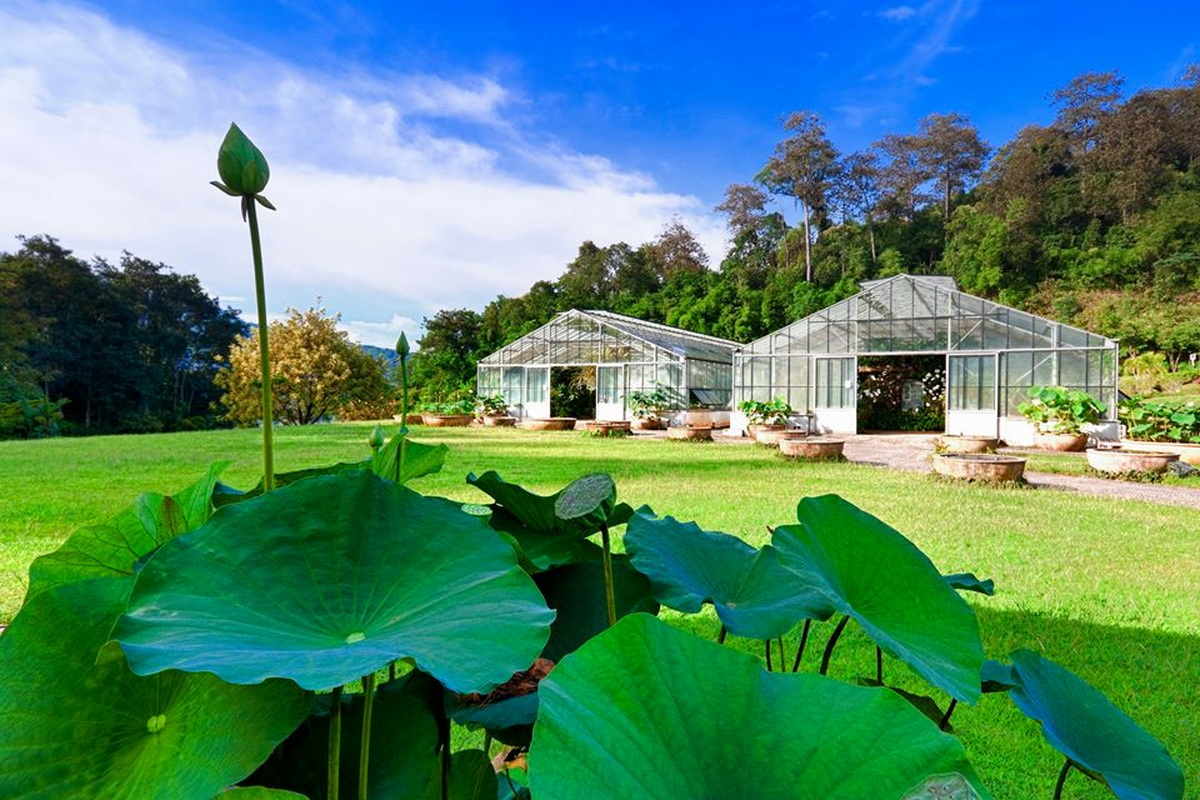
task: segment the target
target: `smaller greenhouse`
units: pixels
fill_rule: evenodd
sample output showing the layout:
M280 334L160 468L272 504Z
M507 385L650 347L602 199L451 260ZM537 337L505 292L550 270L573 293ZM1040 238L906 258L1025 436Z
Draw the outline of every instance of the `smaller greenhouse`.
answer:
M1100 425L1100 436L1116 437L1118 343L1114 340L961 292L951 277L901 275L863 283L857 294L746 345L735 357L735 401L783 399L806 418L814 432L856 433L861 426L858 411L871 392L862 392L867 379L886 372L888 367L920 361L922 370L901 388L905 409L931 404L943 408L946 433L997 436L1015 445L1032 442L1032 428L1017 411L1033 385L1056 385L1086 391L1106 407L1106 421Z
M511 413L526 419L565 415L552 406L552 393L557 397L557 388L568 382L593 393L595 419L629 420L628 396L635 391L649 392L661 387L670 395L675 417L690 408L710 409L726 415L732 395L732 357L738 343L609 312L589 310L572 310L560 313L552 321L480 360L477 370L477 391L481 396L503 394Z

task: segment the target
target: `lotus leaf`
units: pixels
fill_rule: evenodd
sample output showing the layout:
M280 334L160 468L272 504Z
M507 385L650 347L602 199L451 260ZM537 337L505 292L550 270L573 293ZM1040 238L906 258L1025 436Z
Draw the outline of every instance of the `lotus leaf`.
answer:
M941 732L910 705L889 691L853 686L815 674L767 673L755 657L702 640L648 615L628 616L563 660L542 684L540 711L529 756L530 787L533 797L588 800L599 797L635 797L641 800L698 800L717 797L735 800L773 796L852 800L868 797L901 797L934 776L961 775L984 798L988 797L955 738Z
M440 471L449 450L444 444L430 445L410 440L404 431L394 435L385 446L375 453L371 460L372 470L378 475L403 484L415 478Z
M616 505L617 489L612 477L602 472L585 475L569 484L556 496L554 511L558 520L575 522L575 524L598 528L607 522Z
M129 586L125 580L91 579L58 586L32 597L0 639L0 720L0 798L165 798L210 800L223 788L245 777L304 719L310 696L290 681L272 680L256 686L233 686L211 675L170 672L138 678L119 660L96 665L96 655L124 605Z
M616 504L602 516L596 513L579 512L595 499L594 509L602 504L601 496L606 490L602 477L611 485L611 477L592 474L584 476L553 495L547 496L538 495L519 486L505 481L494 471L489 471L480 476L468 475L467 482L490 496L525 526L536 533L577 536L589 536L599 531L601 522L613 527L625 523L633 513L627 504ZM567 498L563 513L571 516L559 516L558 503L565 494ZM612 497L615 502L615 486Z
M307 800L307 796L284 790L256 786L242 787L228 788L217 796L217 800Z
M220 510L207 525L164 546L138 575L127 613L113 630L135 672L148 675L166 669L213 672L231 683L255 683L269 677L287 677L310 689L334 688L406 656L455 692L485 691L531 663L546 643L552 615L531 580L517 565L513 551L478 518L463 513L452 503L421 495L370 473L356 472L309 479Z
M60 584L92 578L131 578L139 561L167 541L204 523L212 513L212 496L220 473L230 462L218 462L210 466L205 477L173 496L148 493L140 495L133 505L106 522L82 528L73 534L55 551L37 558L30 567L30 581L26 599Z
M837 610L857 620L874 642L890 654L905 662L931 683L962 702L976 702L981 694L980 668L984 660L977 619L971 609L915 545L885 523L835 495L803 499L798 506L799 525L778 527L772 537L783 565L826 594Z
M1184 787L1183 773L1164 746L1115 706L1099 691L1063 667L1029 650L1018 650L1011 654L1012 671L1016 684L1008 694L1022 712L1041 723L1046 740L1078 766L1099 776L1120 800L1182 800Z
M981 580L972 573L956 573L942 576L952 588L962 591L970 591L990 596L995 596L995 585L992 579Z
M539 532L527 526L503 507L497 506L492 513L487 523L507 541L517 553L524 568L531 574L557 566L602 558L602 551L599 546L585 538L564 534Z
M635 568L649 578L653 586L655 599L664 605L684 613L696 613L706 603L712 603L722 624L734 635L763 640L779 637L792 628L798 620L809 618L826 619L833 613L832 605L823 595L804 584L795 574L781 566L775 549L769 546L756 550L738 538L724 533L703 531L694 523L682 523L671 517L655 518L641 510L629 521L623 543Z

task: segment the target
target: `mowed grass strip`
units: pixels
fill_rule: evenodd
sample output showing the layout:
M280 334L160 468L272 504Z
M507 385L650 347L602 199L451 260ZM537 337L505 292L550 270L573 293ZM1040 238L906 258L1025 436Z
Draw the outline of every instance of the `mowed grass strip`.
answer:
M764 447L625 439L594 439L575 433L539 433L499 429L416 429L412 434L425 442L444 442L451 447L445 470L412 483L421 491L473 502L487 499L464 482L466 474L494 469L507 479L548 494L586 472L606 471L616 479L622 501L737 535L757 546L769 540L768 526L793 522L800 497L836 492L895 527L919 545L944 572L970 571L996 580L997 597L968 599L979 613L987 654L1001 659L1018 646L1034 648L1086 678L1167 745L1190 779L1200 773L1200 723L1194 708L1194 687L1200 684L1200 597L1193 588L1200 569L1200 530L1194 510L1052 491L964 485L852 463L788 462ZM142 491L173 492L196 480L210 461L232 460L222 479L239 488L250 488L260 476L260 434L252 429L196 433L0 443L0 623L9 620L21 603L29 562L59 545L73 529L114 514ZM1021 716L1004 697L988 696L975 708L959 708L954 723L974 762L998 798L1050 797L1061 760L1041 740L1037 725ZM343 424L278 430L277 463L282 471L363 458L371 424ZM873 648L852 625L835 656L833 674L846 679L874 673ZM1104 788L1075 774L1063 797L1108 798ZM888 663L888 677L913 691L931 692L902 665ZM715 617L669 618L705 637L717 634ZM818 625L804 662L813 670L831 625ZM733 644L762 656L762 643L738 641ZM790 660L799 637L796 630L785 642Z

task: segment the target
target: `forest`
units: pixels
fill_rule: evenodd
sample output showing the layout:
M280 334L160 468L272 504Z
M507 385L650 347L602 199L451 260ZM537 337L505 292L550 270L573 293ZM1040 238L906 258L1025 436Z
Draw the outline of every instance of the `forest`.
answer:
M731 243L721 263L712 266L693 234L678 220L671 220L655 240L639 245L585 242L557 280L536 282L520 297L498 297L482 310L447 309L427 319L413 367L424 398L439 399L472 389L476 360L571 308L607 310L746 342L856 292L859 281L902 273L951 275L965 291L1120 339L1123 354L1162 353L1173 368L1200 349L1200 66L1192 66L1177 86L1126 93L1123 77L1114 72L1086 72L1050 94L1053 122L1024 127L1008 142L995 146L984 141L969 119L959 113L929 114L913 132L887 134L863 152L839 153L819 115L802 110L785 117L781 139L758 173L730 186L716 210L725 216Z

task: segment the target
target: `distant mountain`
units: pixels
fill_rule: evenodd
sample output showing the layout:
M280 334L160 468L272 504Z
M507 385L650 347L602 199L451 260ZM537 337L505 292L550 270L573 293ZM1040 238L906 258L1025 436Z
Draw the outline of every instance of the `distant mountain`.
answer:
M369 355L383 359L389 368L395 367L399 362L399 357L394 349L384 348L360 343L358 346Z

